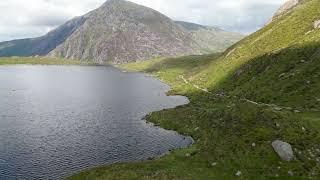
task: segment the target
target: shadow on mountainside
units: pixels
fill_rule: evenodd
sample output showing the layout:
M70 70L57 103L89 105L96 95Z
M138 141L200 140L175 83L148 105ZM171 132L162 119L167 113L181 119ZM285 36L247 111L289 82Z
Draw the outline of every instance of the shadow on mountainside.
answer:
M228 92L229 94L259 102L268 103L273 103L300 109L316 109L320 110L320 96L318 93L320 89L320 43L313 43L301 47L297 46L279 50L250 60L249 63L243 65L238 69L229 77L222 82L216 87L211 87L212 91L215 89L221 91Z

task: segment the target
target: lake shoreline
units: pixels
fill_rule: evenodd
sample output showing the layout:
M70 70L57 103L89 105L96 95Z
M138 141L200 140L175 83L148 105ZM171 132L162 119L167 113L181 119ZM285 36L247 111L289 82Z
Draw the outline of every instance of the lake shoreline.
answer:
M154 156L139 160L133 161L126 161L113 163L109 163L101 165L89 167L81 171L75 173L78 173L76 174L95 168L99 168L116 164L131 163L135 163L149 161L153 161L157 159L159 159L167 155L172 151L177 151L175 150L187 148L193 145L194 141L192 137L181 134L176 131L168 129L162 128L162 127L155 124L150 121L148 121L148 116L153 113L158 112L158 111L153 111L146 114L143 118L139 119L144 122L146 124L152 126L152 128L160 128L167 131L174 133L180 136L184 137L184 139L189 139L190 141L187 146L181 147L177 147L169 150L159 155ZM87 65L71 64L66 65L69 66L100 66L104 66L116 68L114 69L123 73L130 73L139 74L143 76L148 79L150 79L149 78L162 84L168 87L168 89L162 93L165 93L167 97L175 97L171 95L168 95L168 92L172 90L172 89L169 85L162 81L154 77L142 72L124 72L122 68L116 67L112 65ZM1 64L0 67L4 68L8 66L9 67L16 67L23 66L21 67L27 66L25 67L31 66L29 67L45 66L49 65L50 66L67 66L64 64L30 64L26 61L22 64ZM187 101L183 104L168 108L160 109L159 111L173 109L177 108L181 106L184 106L190 103L190 101L187 97L183 96L175 96L177 97L181 97L186 98ZM67 176L63 177L61 178L67 178Z

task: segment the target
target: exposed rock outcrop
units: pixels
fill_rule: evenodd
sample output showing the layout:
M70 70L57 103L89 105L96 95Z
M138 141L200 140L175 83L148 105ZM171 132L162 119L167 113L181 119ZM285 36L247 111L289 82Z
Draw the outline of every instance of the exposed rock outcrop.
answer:
M275 14L274 17L280 16L286 13L298 5L301 0L287 0L278 10Z
M301 0L287 0L276 12L273 16L267 23L268 24L269 24L274 20L289 12L301 2Z
M314 27L314 29L319 29L320 27L320 20L316 20L313 25Z

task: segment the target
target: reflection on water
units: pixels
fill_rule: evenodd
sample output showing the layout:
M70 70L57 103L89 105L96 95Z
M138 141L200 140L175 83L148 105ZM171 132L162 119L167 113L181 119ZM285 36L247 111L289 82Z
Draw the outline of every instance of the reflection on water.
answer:
M124 73L112 67L49 66L1 66L0 72L0 179L14 179L18 178L33 179L54 179L61 178L87 168L110 163L141 160L160 155L171 149L188 146L192 142L191 138L182 136L174 132L151 126L141 119L148 113L188 103L187 98L178 96L168 97L164 93L169 90L168 86L154 79L138 73Z

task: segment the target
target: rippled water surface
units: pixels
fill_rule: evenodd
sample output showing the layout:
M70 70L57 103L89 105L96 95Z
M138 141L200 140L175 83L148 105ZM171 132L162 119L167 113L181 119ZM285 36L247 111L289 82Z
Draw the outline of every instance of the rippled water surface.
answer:
M168 86L154 79L138 73L124 73L112 67L51 66L0 66L0 179L54 179L61 178L88 168L111 163L141 160L160 155L172 149L187 146L192 142L191 138L182 136L174 132L155 127L142 120L145 115L151 112L173 107L188 103L187 99L179 96L167 97L164 93L169 90Z

